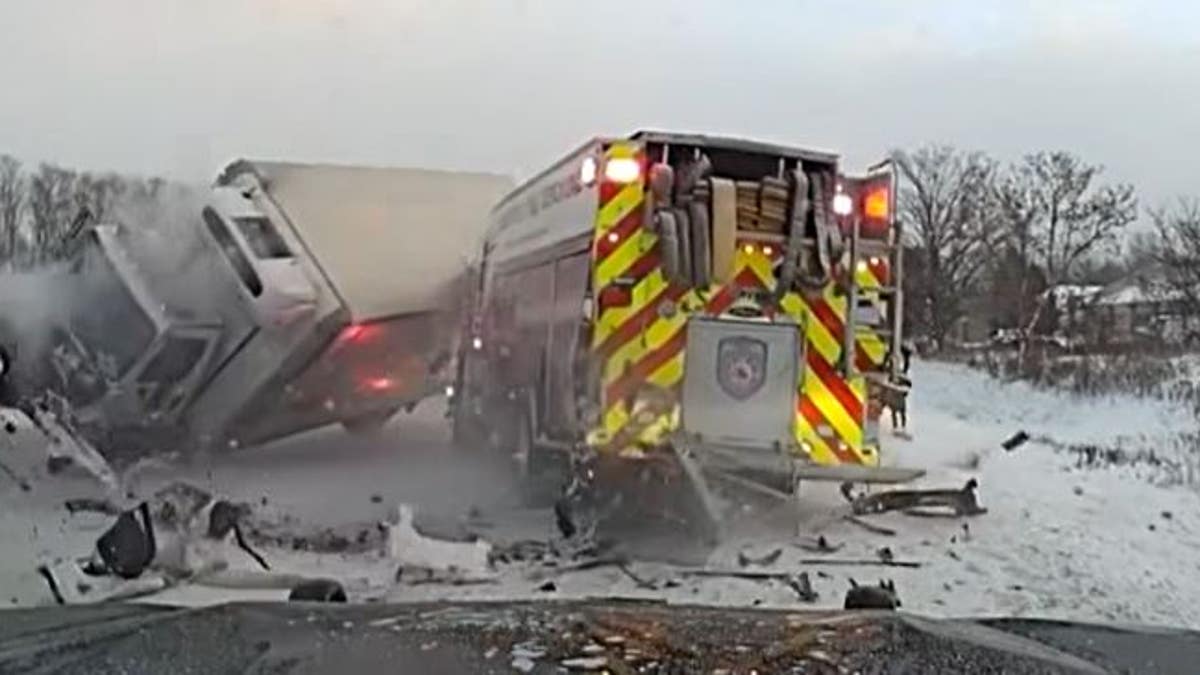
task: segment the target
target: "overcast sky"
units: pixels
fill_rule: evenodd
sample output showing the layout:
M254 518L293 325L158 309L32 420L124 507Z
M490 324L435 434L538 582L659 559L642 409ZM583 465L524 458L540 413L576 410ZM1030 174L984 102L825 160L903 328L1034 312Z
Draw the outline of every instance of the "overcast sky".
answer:
M24 158L206 181L228 159L243 156L481 169L526 175L593 135L651 127L733 133L839 151L850 168L861 168L893 147L935 141L982 149L1007 159L1033 149L1067 148L1108 167L1109 178L1135 182L1149 202L1200 189L1200 2L1074 0L810 2L798 0L0 0L0 149Z

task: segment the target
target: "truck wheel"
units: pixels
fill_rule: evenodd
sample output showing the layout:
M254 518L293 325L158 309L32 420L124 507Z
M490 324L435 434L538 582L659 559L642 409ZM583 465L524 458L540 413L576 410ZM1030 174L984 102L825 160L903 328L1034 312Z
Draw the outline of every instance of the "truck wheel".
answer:
M393 408L384 410L367 413L354 417L342 420L341 424L345 431L354 436L371 436L379 433L387 423L395 414L398 409Z
M515 477L522 501L526 506L540 508L552 507L562 494L565 478L555 453L539 446L534 441L531 422L528 414L522 414L516 425L512 455Z

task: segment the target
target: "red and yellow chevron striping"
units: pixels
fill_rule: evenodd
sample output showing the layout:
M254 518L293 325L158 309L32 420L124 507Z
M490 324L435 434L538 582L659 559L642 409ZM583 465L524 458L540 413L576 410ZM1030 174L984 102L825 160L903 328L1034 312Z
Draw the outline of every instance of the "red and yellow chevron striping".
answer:
M666 280L661 267L657 236L644 227L646 192L640 183L619 186L602 185L595 225L593 279L594 298L617 279L630 290L628 305L597 308L592 343L594 356L600 360L602 385L600 426L589 435L589 442L620 453L633 444L657 445L679 425L678 395L683 376L687 318L695 312L724 313L746 288L774 289L773 266L783 254L777 248L741 241L735 257L735 276L730 282L700 290L681 287ZM845 378L839 369L848 302L829 283L822 293L809 296L793 292L785 294L780 307L804 329L805 368L797 386L795 429L798 452L807 452L813 461L823 464L877 464L877 453L864 445L863 426L867 412L865 380L859 375ZM855 341L855 363L861 371L881 366L884 355L869 334L860 332ZM605 157L638 157L640 147L618 143L609 148ZM887 277L866 269L877 288Z

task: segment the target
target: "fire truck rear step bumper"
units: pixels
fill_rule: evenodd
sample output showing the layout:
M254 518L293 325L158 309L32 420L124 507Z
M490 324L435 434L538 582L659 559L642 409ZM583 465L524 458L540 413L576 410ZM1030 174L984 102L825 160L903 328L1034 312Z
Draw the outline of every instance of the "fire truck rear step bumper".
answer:
M882 484L905 483L921 477L927 473L924 469L896 467L872 467L857 465L840 465L832 466L810 465L803 465L797 468L796 475L799 479L827 481Z
M704 468L729 471L750 470L803 480L811 480L882 484L905 483L921 477L926 473L924 469L896 467L876 467L848 464L829 466L808 463L788 456L778 451L703 443L689 446Z

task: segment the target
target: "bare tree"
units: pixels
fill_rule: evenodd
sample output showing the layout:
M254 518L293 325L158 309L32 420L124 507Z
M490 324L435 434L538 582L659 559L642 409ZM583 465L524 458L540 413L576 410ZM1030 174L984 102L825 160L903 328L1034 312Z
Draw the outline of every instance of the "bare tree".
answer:
M1009 170L1000 182L996 191L1011 250L1015 253L1025 271L1031 262L1043 271L1048 289L1073 279L1078 267L1091 255L1107 245L1115 243L1127 225L1137 218L1137 202L1132 185L1096 185L1096 180L1103 170L1100 166L1087 164L1065 151L1032 153ZM1037 326L1052 294L1043 294L1030 316L1020 311L1026 336ZM1024 356L1026 341L1022 341L1020 361Z
M86 211L89 219L94 222L101 222L107 220L111 214L117 201L126 190L127 182L115 173L95 174L88 172L84 172L79 174L74 186L74 197L76 216L81 211Z
M1135 255L1140 254L1150 259L1160 267L1162 274L1161 284L1166 288L1150 289L1161 291L1163 298L1172 301L1183 316L1191 319L1191 324L1184 328L1190 332L1196 328L1194 317L1200 317L1200 199L1180 199L1173 208L1160 208L1149 212L1155 228L1153 235L1139 240L1136 245Z
M32 230L32 241L31 262L35 264L55 259L61 255L67 234L75 217L74 189L76 178L75 172L48 164L42 164L36 173L30 177L28 206L30 214Z
M1023 325L1029 313L1031 286L1036 280L1045 283L1044 276L1037 269L1034 252L1035 225L1040 215L1039 199L1037 194L1038 182L1029 164L1012 166L996 181L994 191L998 215L1003 226L1004 248L1003 254L997 257L997 269L993 271L993 276L1004 279L1006 288L1005 294L1016 306L1012 310L1018 325Z
M919 315L918 322L927 326L930 336L940 343L951 328L965 313L967 301L977 288L999 233L993 222L994 206L991 185L997 164L983 153L961 151L952 147L929 145L910 152L899 151L894 153L902 182L898 198L898 213L917 259L912 261L912 268L921 272L913 277L910 304Z
M9 155L0 155L0 266L17 258L21 227L25 208L26 194L26 184L20 161Z

